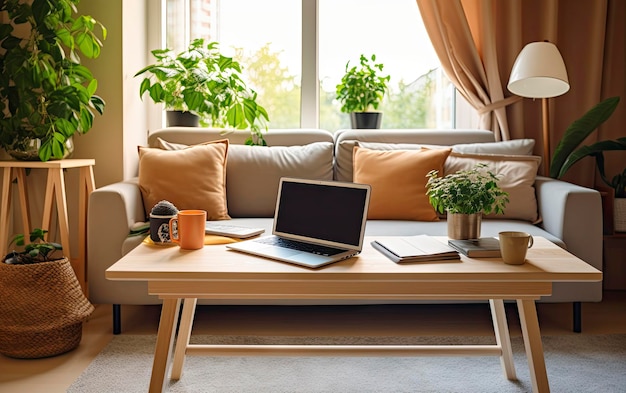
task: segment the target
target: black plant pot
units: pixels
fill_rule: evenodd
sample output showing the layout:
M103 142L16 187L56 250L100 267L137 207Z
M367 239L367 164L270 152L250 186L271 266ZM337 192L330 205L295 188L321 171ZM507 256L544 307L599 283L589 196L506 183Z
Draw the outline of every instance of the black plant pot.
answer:
M378 129L381 127L382 117L382 112L350 112L351 125L353 129Z
M170 127L176 126L199 127L199 117L191 112L175 111L167 111L166 114L167 125Z

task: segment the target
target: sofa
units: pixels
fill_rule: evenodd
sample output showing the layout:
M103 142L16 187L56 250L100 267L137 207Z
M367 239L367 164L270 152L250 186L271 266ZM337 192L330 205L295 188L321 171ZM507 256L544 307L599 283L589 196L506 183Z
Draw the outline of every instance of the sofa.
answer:
M390 206L403 206L393 200L398 195L412 191L416 198L424 198L423 192L403 189L406 181L393 183L393 173L412 171L412 162L421 160L419 154L426 150L443 149L449 154L437 169L444 172L461 169L472 163L485 162L506 180L511 201L503 216L490 215L483 219L481 236L496 236L500 230L526 231L536 236L542 236L564 248L596 268L602 271L602 222L601 199L598 191L561 181L536 175L541 158L532 155L534 140L496 142L491 131L465 129L339 130L334 133L318 129L295 129L269 130L265 135L268 146L245 146L248 131L225 132L208 128L174 127L155 131L148 136L148 146L140 148L139 172L137 177L101 187L91 192L88 210L88 277L89 297L92 303L113 305L114 332L119 334L121 305L138 305L159 304L161 300L148 294L146 282L109 281L105 277L105 270L144 240L147 234L136 229L144 228L154 198L182 198L200 193L201 201L189 202L178 199L183 207L205 208L197 204L208 202L209 219L227 219L234 224L264 228L270 234L279 177L284 176L344 181L365 180L386 185L372 185L372 202L378 198L377 212L370 206L365 235L447 235L446 217L437 216L423 220L408 213L411 206L388 210ZM554 283L553 294L539 300L543 302L572 302L574 331L581 330L581 302L599 302L602 298L602 283L572 283ZM170 169L159 168L164 153L169 157L211 149L221 145L222 156L215 165L197 164L198 172L172 169L170 181L178 186L165 185L170 190L158 190L164 183L152 184L154 177ZM213 193L217 183L220 193L203 197L201 192ZM205 172L205 168L222 169L221 173ZM189 171L199 178L183 179ZM257 304L285 304L265 300ZM204 300L199 304L214 304L218 301ZM343 300L328 304L345 304ZM389 156L394 164L387 166ZM312 304L302 300L296 304ZM244 304L256 304L248 299Z

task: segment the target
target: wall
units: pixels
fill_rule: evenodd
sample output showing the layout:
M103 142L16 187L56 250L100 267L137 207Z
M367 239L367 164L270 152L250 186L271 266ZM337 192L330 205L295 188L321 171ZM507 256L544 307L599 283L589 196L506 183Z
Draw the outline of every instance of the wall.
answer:
M96 118L92 131L76 140L76 158L96 158L96 164L94 171L96 180L96 188L137 175L137 146L145 144L147 137L147 130L144 104L138 96L140 79L134 78L134 74L146 64L146 1L98 0L90 0L80 2L79 12L93 16L107 27L108 33L101 55L98 59L85 61L86 65L91 68L99 83L98 92L106 102L105 114Z

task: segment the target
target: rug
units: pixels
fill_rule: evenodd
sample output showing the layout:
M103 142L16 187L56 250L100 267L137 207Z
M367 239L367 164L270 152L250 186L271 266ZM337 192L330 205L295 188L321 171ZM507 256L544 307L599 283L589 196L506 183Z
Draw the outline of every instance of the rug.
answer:
M521 337L513 337L512 343L518 381L510 381L505 378L498 357L449 357L445 356L423 357L220 357L187 356L181 381L169 381L168 392L270 392L274 393L287 392L360 392L531 392L531 384ZM580 335L546 336L542 338L551 392L596 392L609 393L626 391L626 335ZM155 335L121 335L115 337L69 388L69 393L112 392L146 392L149 384L155 340ZM495 339L488 337L462 337L452 338L424 337L375 337L315 338L243 336L192 336L192 343L239 344L495 344Z

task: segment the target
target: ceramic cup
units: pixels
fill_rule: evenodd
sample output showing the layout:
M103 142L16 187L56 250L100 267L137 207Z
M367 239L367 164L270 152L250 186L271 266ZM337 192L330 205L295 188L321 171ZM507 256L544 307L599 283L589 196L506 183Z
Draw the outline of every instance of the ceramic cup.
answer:
M155 244L166 243L171 243L170 233L169 226L170 219L175 218L177 215L158 215L150 214L149 222L150 224L150 238Z
M508 264L515 265L520 265L525 263L527 251L532 246L534 241L532 236L525 232L511 231L499 232L500 247L503 261Z
M169 229L172 242L178 243L181 249L194 250L203 248L205 236L205 225L207 214L205 210L180 210L175 218L169 220Z

